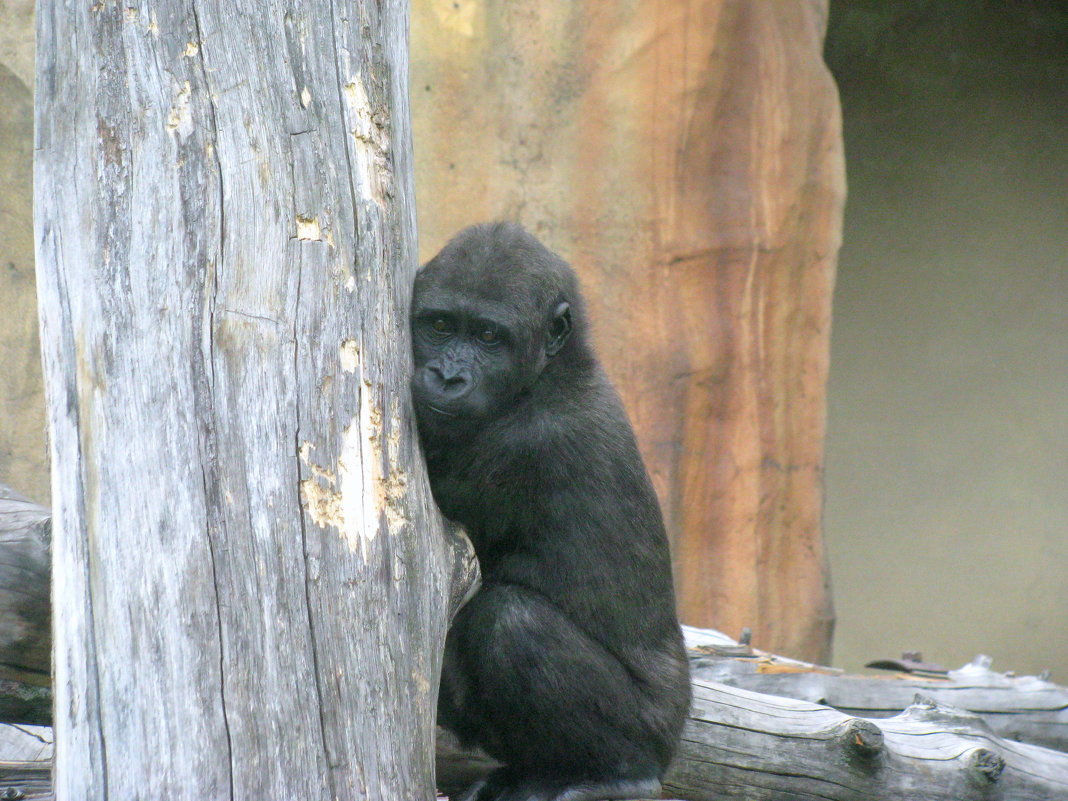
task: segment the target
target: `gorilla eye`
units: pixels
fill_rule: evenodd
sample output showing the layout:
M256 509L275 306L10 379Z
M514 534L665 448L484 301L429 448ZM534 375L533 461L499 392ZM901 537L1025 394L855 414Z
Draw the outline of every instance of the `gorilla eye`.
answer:
M480 341L486 344L495 344L498 340L498 335L495 330L488 328L483 328L477 336Z
M449 324L444 318L438 317L433 320L431 324L434 330L440 333L443 333L449 331Z

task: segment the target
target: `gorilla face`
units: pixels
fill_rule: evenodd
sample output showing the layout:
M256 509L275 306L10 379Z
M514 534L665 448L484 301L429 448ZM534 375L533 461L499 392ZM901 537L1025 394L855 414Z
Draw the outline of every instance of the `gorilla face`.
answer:
M513 329L500 320L485 315L473 316L458 307L425 309L413 321L413 340L416 368L412 388L417 407L422 415L433 420L456 418L463 420L478 420L491 417L515 399L530 378L520 351L526 345Z
M571 308L559 288L550 294L534 272L545 273L541 262L553 255L546 251L496 253L491 250L465 248L463 239L452 243L420 271L416 279L411 317L415 366L411 389L421 427L440 434L461 433L514 409L539 378L546 365L560 352L571 334Z

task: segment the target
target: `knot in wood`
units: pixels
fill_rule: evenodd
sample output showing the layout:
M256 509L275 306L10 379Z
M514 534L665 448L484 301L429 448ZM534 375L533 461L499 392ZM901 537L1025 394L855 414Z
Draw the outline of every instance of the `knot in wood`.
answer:
M912 702L911 706L916 709L936 709L938 705L937 701L930 696L920 693L916 693Z
M992 783L998 781L1005 767L1005 761L1000 755L986 748L977 748L970 754L970 767L973 772L987 781Z
M839 738L849 753L866 758L871 758L882 750L884 742L883 734L877 725L867 719L853 718L844 723Z

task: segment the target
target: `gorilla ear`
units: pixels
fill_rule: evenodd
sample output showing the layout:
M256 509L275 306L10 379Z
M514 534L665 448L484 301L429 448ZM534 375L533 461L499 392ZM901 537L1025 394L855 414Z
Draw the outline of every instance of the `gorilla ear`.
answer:
M552 321L549 326L548 337L545 347L546 355L551 358L557 355L567 341L572 331L572 324L569 303L561 302L555 309Z

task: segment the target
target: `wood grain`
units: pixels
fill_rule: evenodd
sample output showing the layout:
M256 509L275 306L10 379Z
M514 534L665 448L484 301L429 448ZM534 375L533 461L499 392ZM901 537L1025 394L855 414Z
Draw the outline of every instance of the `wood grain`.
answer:
M0 483L0 682L11 681L46 687L50 684L51 662L51 522L49 510L30 501L4 485ZM0 715L0 720L11 721L11 717Z
M693 705L680 752L665 781L665 792L690 801L770 801L787 798L797 801L857 801L868 798L883 801L979 801L1057 801L1068 795L1068 755L1036 746L1004 740L991 733L978 716L938 704L921 695L899 716L875 721L852 717L825 706L766 695L695 679Z
M407 5L398 1L177 0L131 6L106 1L38 4L36 203L39 301L54 473L56 790L58 799L283 799L428 798L432 793L434 700L449 603L452 550L432 504L408 409L408 302L416 256L407 80Z
M725 684L749 691L824 704L849 715L873 719L888 718L900 714L920 694L940 704L979 715L990 731L1003 738L1068 752L1068 688L1053 683L1048 675L1038 676L996 672L990 668L989 659L983 656L943 676L922 676L902 674L877 674L849 675L840 670L787 659L742 646L714 631L684 628L690 650L692 678ZM717 635L727 642L709 645L709 635Z

